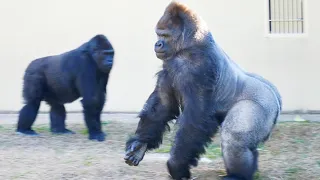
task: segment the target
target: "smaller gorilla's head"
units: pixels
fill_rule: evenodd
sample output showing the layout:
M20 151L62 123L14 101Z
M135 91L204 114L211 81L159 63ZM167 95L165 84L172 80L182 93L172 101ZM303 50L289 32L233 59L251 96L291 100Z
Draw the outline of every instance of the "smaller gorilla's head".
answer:
M178 55L182 51L190 47L203 44L203 39L207 36L209 32L206 25L203 20L186 6L183 4L173 1L168 6L165 11L163 15L158 22L156 26L156 32L158 40L155 44L154 49L157 57L162 60L168 60Z
M103 72L110 72L111 68L112 70L114 54L114 50L111 44L105 36L100 34L95 36L88 42L88 44L87 49L91 56L97 64L98 68Z

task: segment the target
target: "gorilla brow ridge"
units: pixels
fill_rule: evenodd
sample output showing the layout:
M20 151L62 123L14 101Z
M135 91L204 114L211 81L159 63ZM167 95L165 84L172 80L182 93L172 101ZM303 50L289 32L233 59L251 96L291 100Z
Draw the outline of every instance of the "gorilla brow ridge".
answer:
M162 19L157 26L161 29L164 25L167 22L162 22L169 19L173 19L176 17L180 18L182 20L183 28L183 40L187 41L191 41L188 44L191 46L195 44L201 44L205 42L206 42L206 38L210 32L204 20L198 15L184 4L174 1L172 1L167 7L163 15Z

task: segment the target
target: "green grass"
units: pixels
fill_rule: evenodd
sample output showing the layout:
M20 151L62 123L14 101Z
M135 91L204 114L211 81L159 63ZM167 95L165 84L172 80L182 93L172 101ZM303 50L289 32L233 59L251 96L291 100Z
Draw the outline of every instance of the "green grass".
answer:
M84 135L88 135L88 130L89 129L85 128L80 130L80 134Z
M91 166L93 164L94 158L92 157L86 157L84 161L84 165L87 166Z
M305 140L297 138L295 139L293 139L292 143L297 144L304 144L305 142Z
M165 145L163 146L162 146L159 148L154 150L155 153L169 153L171 148L171 146Z
M44 125L39 125L32 128L37 132L42 133L42 132L46 132L50 131L50 128L48 126Z
M111 122L105 121L103 121L101 122L102 126L105 126L109 124Z
M219 144L211 143L206 149L206 154L205 152L204 157L211 159L215 159L221 157L222 155L221 148Z
M294 175L298 173L302 170L304 170L298 167L291 167L287 169L286 168L285 173L290 175Z

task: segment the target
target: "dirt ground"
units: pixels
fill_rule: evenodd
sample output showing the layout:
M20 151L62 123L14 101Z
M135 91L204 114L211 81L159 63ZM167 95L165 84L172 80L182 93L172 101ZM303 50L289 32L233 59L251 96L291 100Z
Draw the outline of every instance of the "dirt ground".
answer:
M14 134L14 124L0 124L0 180L15 179L53 179L57 180L64 179L96 179L134 180L157 179L155 180L169 179L165 164L169 154L163 154L169 151L171 134L167 134L163 145L159 150L148 153L138 167L131 167L123 162L125 140L128 138L129 134L133 133L136 127L136 123L112 120L108 120L103 123L104 130L108 133L106 142L95 142L87 140L87 134L85 126L81 123L69 124L67 127L77 133L73 135L52 135L49 132L48 124L36 124L34 129L42 135L39 137L28 137ZM282 179L317 180L320 176L320 123L302 122L291 123L287 122L283 123L279 123L270 140L264 145L259 148L260 154L259 167L260 171L256 174L256 179L267 179L278 180ZM216 149L208 149L208 152L201 161L198 167L192 169L193 177L198 180L203 179L219 179L218 175L224 175L224 166L220 155L219 142L219 137L217 136L212 144Z

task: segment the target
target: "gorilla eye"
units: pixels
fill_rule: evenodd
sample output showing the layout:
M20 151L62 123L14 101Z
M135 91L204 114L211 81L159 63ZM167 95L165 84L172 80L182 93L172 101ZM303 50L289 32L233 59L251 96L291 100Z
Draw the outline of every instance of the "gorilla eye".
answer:
M170 36L167 34L162 34L161 36L165 38L168 38Z

